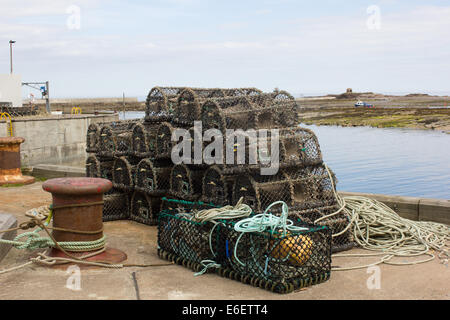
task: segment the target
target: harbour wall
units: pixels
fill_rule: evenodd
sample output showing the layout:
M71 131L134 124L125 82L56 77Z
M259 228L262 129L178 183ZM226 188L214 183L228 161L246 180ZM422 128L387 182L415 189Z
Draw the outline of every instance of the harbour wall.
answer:
M25 118L23 119L17 118L12 121L14 136L18 137L22 137L26 140L21 146L21 167L31 167L40 164L66 164L72 161L82 160L86 155L86 134L88 127L91 123L105 122L118 120L118 114L113 114L109 115L67 115L40 117ZM0 124L0 136L7 136L7 124L3 120Z

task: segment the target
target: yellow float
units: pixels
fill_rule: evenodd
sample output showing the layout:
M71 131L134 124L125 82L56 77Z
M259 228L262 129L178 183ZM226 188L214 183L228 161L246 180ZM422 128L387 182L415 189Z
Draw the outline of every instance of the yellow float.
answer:
M299 266L303 265L308 261L312 254L313 240L312 242L311 238L305 235L299 235L297 236L287 236L280 241L276 240L278 243L272 251L271 256L276 259L280 259L285 260L288 256L288 261L295 266ZM271 241L271 245L274 246L274 241Z

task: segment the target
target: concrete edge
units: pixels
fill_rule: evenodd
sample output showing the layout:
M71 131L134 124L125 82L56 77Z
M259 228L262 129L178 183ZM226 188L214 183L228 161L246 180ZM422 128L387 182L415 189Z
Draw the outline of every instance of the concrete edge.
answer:
M85 177L86 173L85 168L79 167L64 166L60 165L40 164L33 167L31 174L36 177L46 178L48 179L52 178L69 177Z
M419 221L431 221L450 225L450 200L438 199L432 199L416 197L399 196L365 193L361 193L340 191L338 193L342 196L360 196L370 198L384 203L402 217L412 220Z

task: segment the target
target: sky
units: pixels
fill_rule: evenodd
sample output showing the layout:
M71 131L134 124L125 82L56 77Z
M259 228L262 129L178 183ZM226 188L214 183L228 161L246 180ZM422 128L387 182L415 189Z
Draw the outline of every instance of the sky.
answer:
M306 1L282 0L221 0L139 0L131 1L109 0L0 0L0 73L9 73L9 40L16 40L13 49L14 72L22 76L22 81L50 81L50 97L121 97L123 92L128 97L144 97L153 86L236 87L256 87L267 92L279 87L297 96L345 92L348 87L358 92L450 94L450 1L429 0L425 1L409 0L349 1L327 0Z

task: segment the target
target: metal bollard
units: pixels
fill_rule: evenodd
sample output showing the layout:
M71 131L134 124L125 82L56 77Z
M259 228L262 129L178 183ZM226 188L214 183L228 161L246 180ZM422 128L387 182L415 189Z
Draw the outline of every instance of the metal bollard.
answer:
M103 194L112 188L112 182L106 179L96 178L76 177L74 178L59 178L47 180L42 187L46 191L52 193L53 203L53 227L56 228L69 230L69 231L57 230L53 230L52 234L57 242L80 241L94 241L103 238ZM105 251L85 260L90 261L105 261L117 263L126 260L127 257L125 253L117 249L106 247ZM82 252L75 252L67 251L76 256L81 256L99 249L87 249ZM65 257L66 255L58 249L54 248L50 254L52 256ZM80 232L70 232L72 230ZM88 234L81 233L86 231Z
M20 137L0 137L0 185L9 184L30 184L35 182L35 178L30 176L23 176L21 172L20 148L20 144L26 140Z

